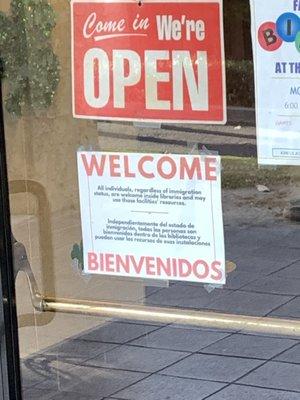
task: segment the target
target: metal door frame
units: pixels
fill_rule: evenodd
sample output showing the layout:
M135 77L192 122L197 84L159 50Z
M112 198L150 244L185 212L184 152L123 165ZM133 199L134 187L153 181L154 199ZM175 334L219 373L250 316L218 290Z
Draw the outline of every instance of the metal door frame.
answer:
M20 366L16 304L13 267L13 259L11 241L10 210L9 205L9 196L5 144L4 128L3 105L2 101L1 78L0 81L0 331L1 335L0 350L0 389L0 400L22 400L21 387Z

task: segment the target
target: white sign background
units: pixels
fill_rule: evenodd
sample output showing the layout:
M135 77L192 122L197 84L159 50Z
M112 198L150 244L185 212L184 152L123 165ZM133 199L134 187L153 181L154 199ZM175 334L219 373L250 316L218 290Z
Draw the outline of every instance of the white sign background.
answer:
M294 2L291 0L286 1L270 0L266 1L258 0L250 0L252 19L252 35L255 75L256 107L257 137L258 163L269 165L300 165L300 101L296 109L293 108L294 104L298 103L299 95L291 95L291 87L300 86L300 74L291 73L289 69L283 74L276 74L275 69L276 63L287 63L289 68L289 63L299 62L300 56L294 42L283 42L280 48L274 51L266 51L260 45L258 39L258 32L261 25L266 22L272 22L276 23L277 19L284 13L291 12L299 16L299 11L294 11L293 6Z
M181 280L225 284L225 265L223 223L221 197L221 172L220 157L214 156L175 155L123 153L77 152L84 257L84 269L86 273L93 273L144 278ZM177 168L183 158L190 166L195 159L200 160L202 180L194 174L192 179L180 179L179 169L175 176L167 180L157 174L157 165L161 158L172 159ZM116 255L130 258L130 264L141 262L141 269L138 273L131 264L129 273L122 268L116 271ZM101 157L105 159L100 177L95 170L88 176L83 158L89 166L93 156L101 164ZM157 275L157 257L165 261L171 258L172 268L171 276L162 270ZM145 156L150 158L143 165L144 170L155 175L152 179L144 178L139 172L139 161ZM205 180L205 165L213 160L215 169L213 173L216 180ZM93 269L89 268L89 252L98 257ZM123 176L111 176L112 170L109 161L109 156L115 156L118 160L113 162L115 175ZM135 177L124 177L124 167L126 163L130 174L135 174ZM186 260L181 267L182 274L178 272L178 260ZM167 173L171 172L167 161L162 168ZM218 265L217 270L212 266L216 261ZM131 234L124 234L124 229ZM147 261L151 265L146 268ZM189 262L192 267L189 272ZM103 266L97 269L97 264Z

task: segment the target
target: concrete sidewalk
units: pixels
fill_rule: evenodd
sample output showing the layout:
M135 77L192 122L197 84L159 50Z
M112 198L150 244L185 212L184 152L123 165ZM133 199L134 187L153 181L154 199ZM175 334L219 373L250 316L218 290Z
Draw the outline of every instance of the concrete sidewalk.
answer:
M24 399L63 399L98 400L108 398L115 399L144 400L200 400L204 399L219 400L270 400L300 400L300 339L240 334L241 333L167 326L146 325L124 322L111 322L106 325L70 339L23 360L22 366Z

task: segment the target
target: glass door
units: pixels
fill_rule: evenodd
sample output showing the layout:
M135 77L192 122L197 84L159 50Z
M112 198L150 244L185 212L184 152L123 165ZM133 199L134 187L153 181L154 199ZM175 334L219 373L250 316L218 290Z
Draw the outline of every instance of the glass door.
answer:
M299 173L296 130L297 118L297 64L284 76L284 51L296 51L297 17L285 16L284 33L275 29L276 16L270 15L253 0L251 10L247 1L111 1L3 0L0 6L0 52L4 68L2 80L5 142L6 146L13 254L23 399L138 400L300 399L300 341L299 305L300 283L299 211ZM288 79L295 83L283 93L280 85ZM268 89L260 71L271 74ZM259 48L251 40L251 15L253 38L260 37ZM280 98L281 111L272 102ZM263 97L267 95L270 106L266 108ZM288 11L298 17L297 9Z
M0 260L1 264L0 283L0 332L1 336L0 343L0 399L21 399L21 393L20 369L19 360L18 331L14 282L13 257L11 243L11 236L7 176L4 140L4 129L3 122L2 107L0 107L0 131L1 135L0 144L0 177L1 187L0 206L1 210L0 217L0 248L1 255Z

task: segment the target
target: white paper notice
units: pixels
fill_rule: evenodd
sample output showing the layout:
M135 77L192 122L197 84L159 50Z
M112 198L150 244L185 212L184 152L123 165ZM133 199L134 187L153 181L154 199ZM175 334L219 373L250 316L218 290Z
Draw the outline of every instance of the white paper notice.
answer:
M84 257L84 272L89 273L133 277L201 282L225 284L225 266L223 224L221 198L220 156L171 155L126 153L78 152L78 166Z
M254 56L256 100L257 134L258 160L259 164L280 165L300 165L300 52L300 0L279 1L275 0L264 1L260 0L251 0L252 26L252 36Z

